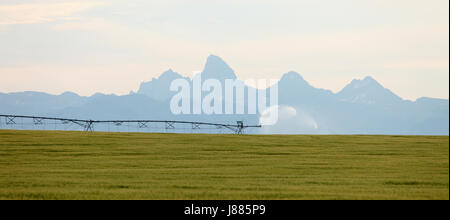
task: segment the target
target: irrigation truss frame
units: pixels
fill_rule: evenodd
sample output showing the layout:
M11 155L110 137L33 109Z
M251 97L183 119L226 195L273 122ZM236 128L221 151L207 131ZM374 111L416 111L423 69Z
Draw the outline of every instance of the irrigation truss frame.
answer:
M0 115L0 122L3 117L6 125L16 125L16 119L22 118L23 119L31 119L34 125L43 125L45 121L52 121L59 122L62 124L75 124L81 127L85 131L94 131L95 124L101 124L112 123L119 126L125 123L135 123L138 128L147 128L150 123L164 124L166 129L175 129L177 125L190 125L193 130L197 129L201 129L202 126L207 126L214 127L220 129L224 128L230 130L236 134L242 134L246 128L261 128L261 125L245 125L243 121L239 121L235 124L207 123L209 122L180 121L168 120L93 120L71 119L67 118L45 117L36 116L14 115Z

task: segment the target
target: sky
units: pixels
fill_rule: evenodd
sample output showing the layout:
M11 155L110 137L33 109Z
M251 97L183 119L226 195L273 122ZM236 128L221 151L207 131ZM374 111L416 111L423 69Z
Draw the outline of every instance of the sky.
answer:
M86 96L99 92L122 95L137 90L141 82L150 80L170 68L186 77L202 70L208 55L213 54L221 57L233 68L240 79L279 79L285 72L296 71L315 87L329 89L336 93L353 79L360 79L370 75L402 98L414 100L420 97L449 98L449 0L307 0L170 0L164 1L138 0L0 0L0 92L39 91L55 94L71 91Z

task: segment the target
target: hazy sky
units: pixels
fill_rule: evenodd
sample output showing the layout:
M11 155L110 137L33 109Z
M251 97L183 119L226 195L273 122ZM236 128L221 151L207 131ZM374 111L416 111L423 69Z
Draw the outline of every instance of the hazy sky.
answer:
M126 94L131 90L136 90L141 82L150 80L170 68L186 76L202 69L208 55L215 54L227 61L241 79L256 78L280 78L282 74L292 70L297 71L314 86L338 91L353 79L370 75L403 98L414 100L421 96L449 98L449 0L443 0L241 0L168 0L164 1L142 0L0 0L0 92L8 92L30 90L48 92L54 94L71 91L84 95L90 95L96 92Z

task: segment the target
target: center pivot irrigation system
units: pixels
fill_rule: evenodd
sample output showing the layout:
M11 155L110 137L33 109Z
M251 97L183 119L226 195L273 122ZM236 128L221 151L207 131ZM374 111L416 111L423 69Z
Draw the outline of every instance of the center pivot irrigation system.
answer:
M7 126L9 125L12 126L18 124L17 119L23 119L30 120L30 125L44 125L46 121L48 121L65 125L74 124L81 127L85 131L94 131L94 126L97 124L112 124L116 126L120 126L126 123L130 124L131 123L137 125L137 128L142 128L140 129L149 128L149 124L160 124L164 125L166 130L171 129L176 129L177 126L182 125L190 125L191 130L201 129L205 127L220 129L226 129L230 130L236 134L242 134L246 128L261 128L261 125L245 125L243 121L239 121L235 124L205 123L207 122L178 121L152 120L90 120L70 119L64 118L42 117L34 116L12 115L0 115L0 125L4 121Z

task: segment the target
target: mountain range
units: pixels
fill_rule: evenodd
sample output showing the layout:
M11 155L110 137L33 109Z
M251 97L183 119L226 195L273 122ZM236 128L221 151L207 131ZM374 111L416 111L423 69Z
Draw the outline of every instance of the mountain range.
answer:
M252 131L252 133L275 134L387 134L430 135L449 135L449 100L423 97L413 101L404 100L369 76L363 79L355 79L337 93L327 90L313 87L299 74L295 72L288 72L282 76L278 84L279 96L278 105L279 119L277 124ZM69 92L58 95L53 95L37 92L0 93L0 114L30 115L64 117L88 119L118 119L187 120L191 120L207 122L232 123L239 120L243 120L248 124L260 123L260 115L173 115L170 110L170 100L176 93L169 90L171 82L176 79L184 79L192 83L191 80L172 70L168 70L150 81L142 83L136 93L120 96L114 95L96 94L89 97L85 97ZM201 74L202 80L215 79L222 81L226 79L237 79L234 70L218 56L210 55Z

